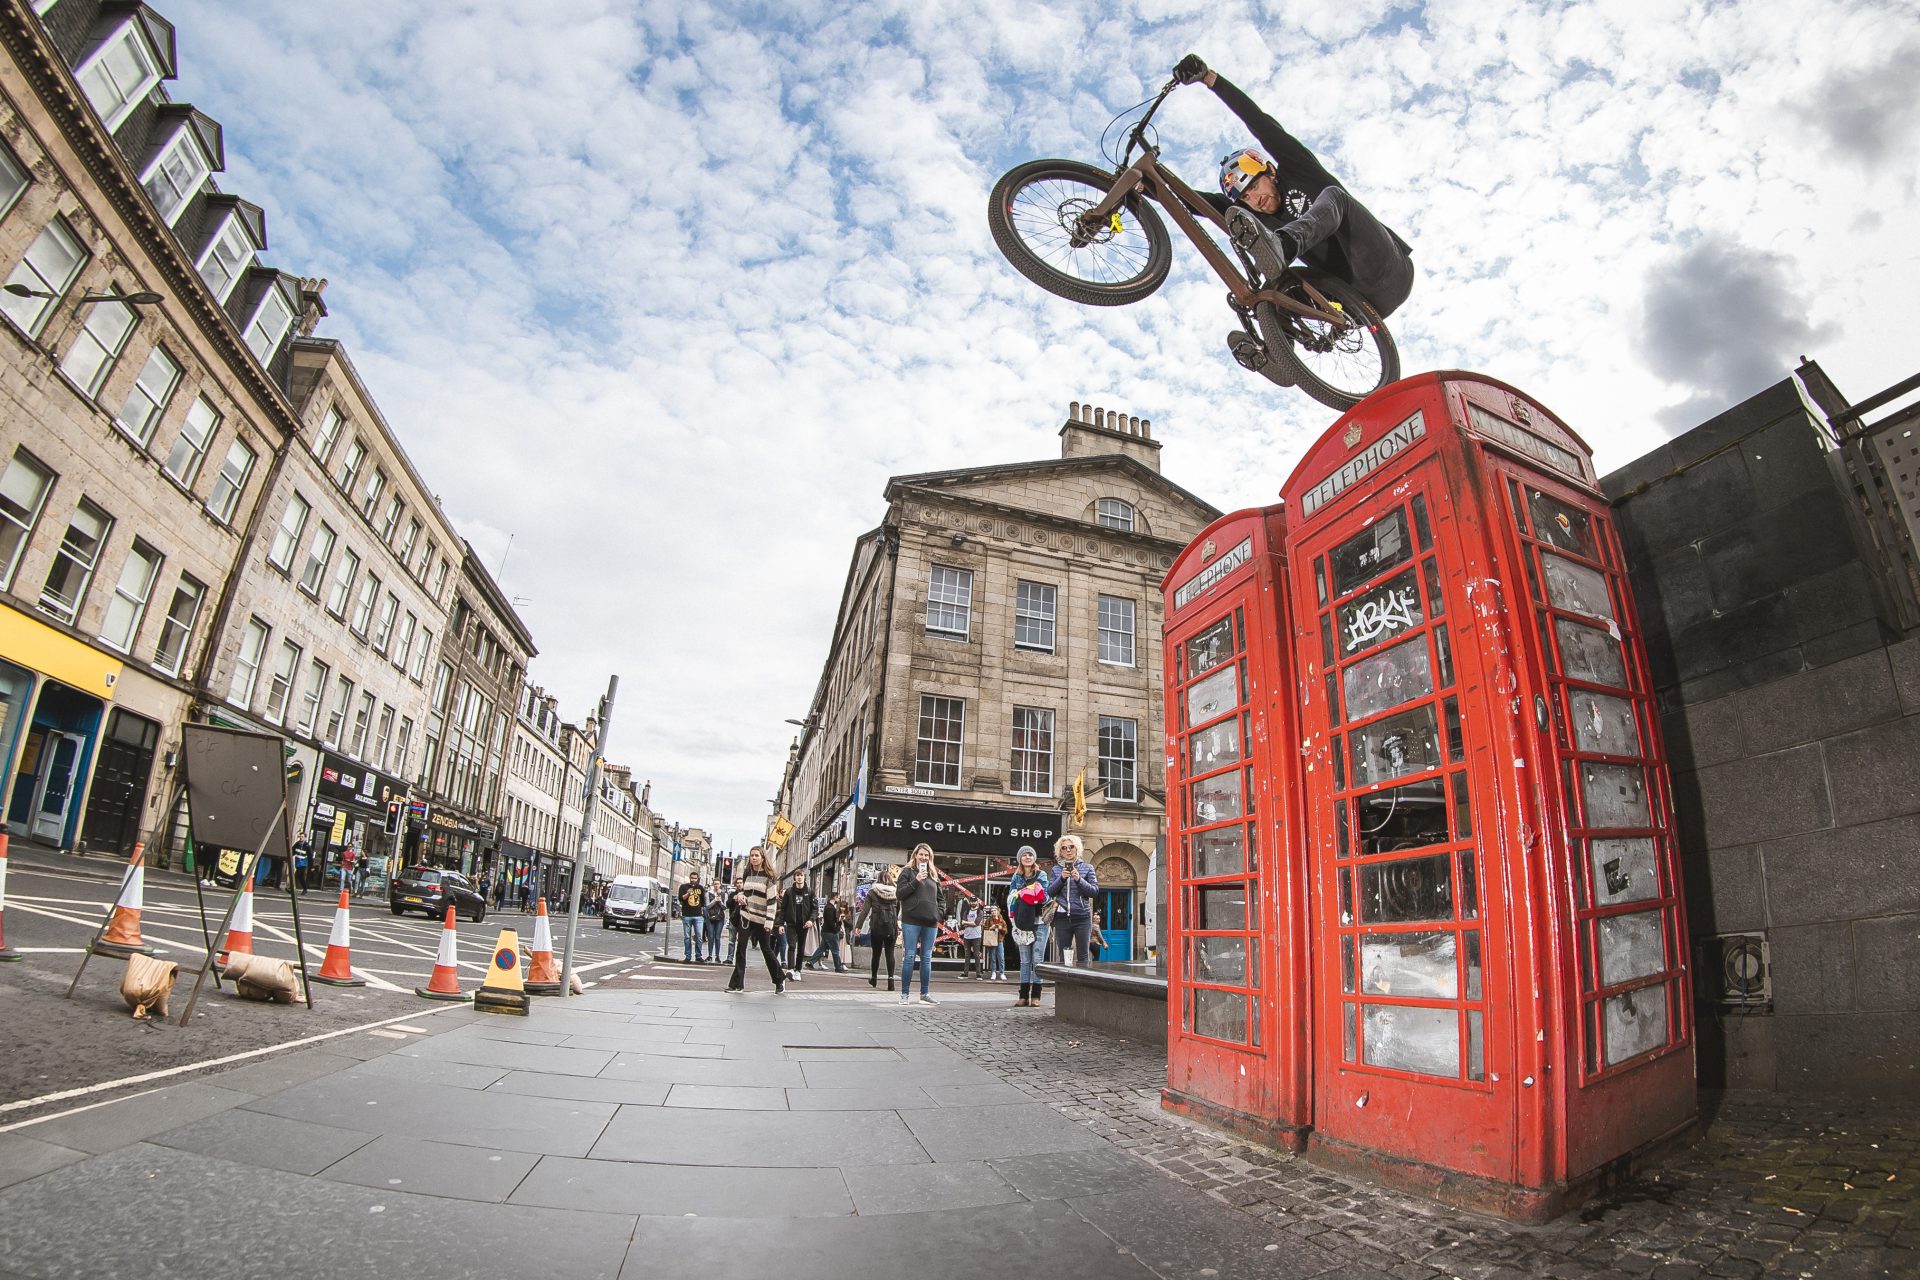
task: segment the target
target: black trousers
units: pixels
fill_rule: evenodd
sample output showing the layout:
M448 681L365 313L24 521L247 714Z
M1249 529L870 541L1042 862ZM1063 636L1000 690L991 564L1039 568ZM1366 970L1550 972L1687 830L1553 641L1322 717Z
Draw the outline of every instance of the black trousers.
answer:
M736 937L734 966L729 986L731 990L744 990L745 969L750 946L757 946L764 958L768 972L776 990L781 989L784 983L784 974L776 954L772 933L765 925L754 923L747 926L744 937Z
M883 949L886 957L886 975L890 984L893 980L895 971L895 936L889 936L882 940L877 932L870 936L870 947L871 963L870 976L877 981L880 970L880 959Z
M1280 229L1295 243L1297 256L1320 266L1320 256L1311 252L1331 240L1345 262L1345 271L1336 270L1371 303L1383 318L1392 314L1409 296L1415 276L1411 260L1388 229L1341 187L1328 187L1313 200L1308 210Z

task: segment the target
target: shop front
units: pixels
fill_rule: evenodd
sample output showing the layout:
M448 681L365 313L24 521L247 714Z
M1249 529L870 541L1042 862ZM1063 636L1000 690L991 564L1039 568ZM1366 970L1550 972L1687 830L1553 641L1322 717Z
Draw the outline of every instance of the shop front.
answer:
M395 837L407 792L401 780L330 753L321 751L308 829L323 883L337 884L351 852L356 890L362 893L383 894L400 861Z
M0 606L0 750L4 751L9 783L5 814L7 833L63 848L74 847L99 749L108 706L122 672L121 662L10 607Z
M853 833L856 808L850 799L810 836L806 847L804 864L816 894L835 894L851 891L857 883L871 882L871 874L863 879L855 874L853 863Z
M436 803L428 809L423 827L419 833L419 852L421 861L427 865L458 871L471 878L485 870L486 860L494 855L498 841L497 828L481 819Z

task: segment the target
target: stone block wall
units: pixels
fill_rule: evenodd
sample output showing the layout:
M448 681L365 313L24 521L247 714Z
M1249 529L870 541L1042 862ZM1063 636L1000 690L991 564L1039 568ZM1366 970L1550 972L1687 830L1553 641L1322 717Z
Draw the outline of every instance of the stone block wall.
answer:
M1920 1086L1920 639L1899 636L1870 566L1860 515L1791 380L1767 390L1604 479L1620 525L1665 724L1699 995L1702 1083L1797 1091L1908 1095ZM1722 1008L1714 936L1759 933L1770 951L1771 1003L1746 1012Z

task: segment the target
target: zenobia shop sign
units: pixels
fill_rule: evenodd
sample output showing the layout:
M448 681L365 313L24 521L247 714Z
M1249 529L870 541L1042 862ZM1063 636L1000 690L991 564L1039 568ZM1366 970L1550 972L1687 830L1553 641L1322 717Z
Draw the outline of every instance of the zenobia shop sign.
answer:
M941 853L974 853L1012 857L1023 844L1045 852L1062 833L1064 815L1057 811L1017 809L992 806L916 803L874 795L856 814L855 841L862 848L875 847L908 848L923 841Z

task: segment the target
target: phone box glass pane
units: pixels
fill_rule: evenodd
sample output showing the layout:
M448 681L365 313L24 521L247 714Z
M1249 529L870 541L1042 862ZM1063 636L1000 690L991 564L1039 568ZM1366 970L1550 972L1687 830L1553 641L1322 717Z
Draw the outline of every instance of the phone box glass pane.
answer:
M1662 972L1666 966L1663 923L1664 911L1656 910L1634 914L1604 917L1597 921L1600 974L1602 985L1615 985Z
M1430 703L1352 730L1350 736L1353 786L1362 786L1387 781L1403 775L1435 768L1441 763L1439 735L1434 708Z
M1590 513L1536 490L1528 490L1529 507L1536 535L1557 547L1593 559L1598 559Z
M1224 721L1188 737L1189 755L1188 776L1204 773L1241 760L1241 737L1239 720Z
M1667 1044L1667 1024L1668 1016L1666 987L1662 985L1618 995L1603 1001L1602 1018L1606 1047L1606 1064L1612 1066Z
M1620 644L1607 632L1564 618L1556 618L1555 623L1564 671L1569 678L1617 687L1626 687L1626 680Z
M1604 575L1598 571L1552 554L1543 553L1541 557L1543 574L1549 602L1559 608L1603 619L1613 619L1615 615Z
M1366 935L1361 940L1361 980L1363 993L1373 995L1399 995L1421 998L1456 999L1459 987L1456 959L1456 935L1449 931Z
M1445 786L1441 778L1435 777L1356 796L1354 800L1360 851L1362 855L1393 852L1448 842L1449 837Z
M1247 892L1245 884L1235 884L1197 889L1198 908L1195 927L1201 931L1245 931L1247 924Z
M1643 900L1659 896L1655 841L1651 837L1598 838L1590 842L1594 902L1597 906Z
M1361 866L1360 871L1361 909L1365 923L1406 923L1451 919L1453 915L1451 855L1443 854L1430 857L1405 859Z
M1368 655L1346 667L1342 672L1348 720L1358 720L1383 712L1430 693L1434 689L1427 642L1424 636L1419 636Z
M1363 1008L1363 1061L1376 1066L1456 1078L1461 1074L1458 1017L1454 1010L1388 1005L1370 1005Z
M1398 509L1341 543L1331 554L1335 597L1341 596L1367 581L1409 559L1413 553L1404 509Z
M1423 623L1425 619L1413 568L1373 587L1338 608L1341 649L1343 656L1349 656L1373 647Z
M1244 995L1201 988L1194 990L1194 1034L1237 1043L1246 1043L1248 1039L1248 997Z
M1203 937L1194 938L1191 980L1195 982L1239 986L1248 986L1248 948L1246 939L1235 937Z
M1622 698L1574 689L1569 695L1572 725L1579 749L1600 754L1638 756L1641 752L1640 740L1632 703Z
M1195 824L1200 825L1226 821L1240 816L1243 812L1243 775L1239 769L1198 781L1191 785L1193 815Z
M1234 654L1234 648L1231 618L1225 618L1185 642L1188 678L1196 677L1218 666Z
M1191 838L1193 854L1193 868L1191 874L1194 878L1205 878L1243 872L1246 867L1245 844L1245 828L1237 825L1194 834Z
M1580 769L1587 810L1586 819L1589 827L1597 828L1646 826L1650 824L1650 813L1643 772L1636 766L1589 763L1581 763Z
M1238 673L1236 667L1229 665L1204 678L1187 690L1188 724L1197 724L1213 719L1238 705Z

